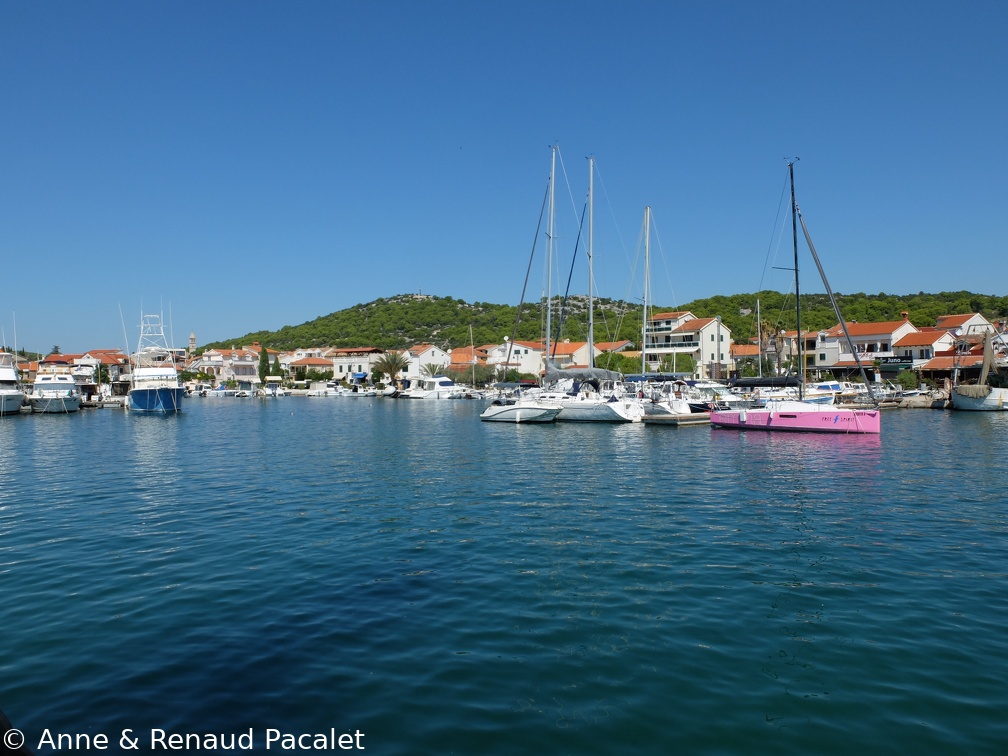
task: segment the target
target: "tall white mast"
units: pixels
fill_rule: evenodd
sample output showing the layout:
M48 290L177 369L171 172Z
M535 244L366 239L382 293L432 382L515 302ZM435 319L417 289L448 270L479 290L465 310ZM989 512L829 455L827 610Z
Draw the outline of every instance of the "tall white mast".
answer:
M545 366L548 370L548 362L551 358L551 317L552 305L551 300L554 229L555 172L557 146L553 145L552 150L551 167L549 185L549 196L548 239L547 255L548 261L548 273L546 297L547 298L546 323L545 359L547 363Z
M594 159L591 155L589 159L588 216L588 281L588 367L593 369L595 365L594 358L593 308L593 290L594 286L593 279L593 175Z
M642 346L641 350L642 360L642 374L647 373L647 357L646 359L648 310L650 302L650 254L649 250L650 236L650 206L646 206L644 223L645 225L645 247L644 270L643 308L642 327Z

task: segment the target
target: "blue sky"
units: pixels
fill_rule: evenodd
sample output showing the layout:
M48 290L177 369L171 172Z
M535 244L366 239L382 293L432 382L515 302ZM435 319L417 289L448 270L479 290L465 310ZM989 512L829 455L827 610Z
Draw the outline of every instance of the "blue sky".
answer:
M1007 4L1002 2L413 2L8 2L0 6L0 247L6 270L0 322L7 342L25 348L43 351L135 346L141 310L169 312L177 345L194 330L199 344L298 323L375 298L413 291L493 303L517 303L547 179L551 144L559 144L564 173L558 180L559 265L565 275L587 186L587 154L596 157L595 216L596 294L637 299L643 286L638 239L645 204L654 212L652 287L657 304L671 306L714 295L789 288L788 241L775 253L775 223L789 156L796 156L797 198L836 292L906 293L958 290L1004 295L1008 230ZM821 291L810 262L802 262L802 291ZM584 293L588 274L577 270L574 288ZM532 298L543 290L537 265Z

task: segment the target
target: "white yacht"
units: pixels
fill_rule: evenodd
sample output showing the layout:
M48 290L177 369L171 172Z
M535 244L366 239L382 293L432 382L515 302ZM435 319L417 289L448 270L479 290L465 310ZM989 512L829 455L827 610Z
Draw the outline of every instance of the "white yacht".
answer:
M417 379L411 379L411 386L399 394L402 397L416 399L450 399L459 389L455 382L443 374L432 377L424 377Z
M6 352L0 352L0 416L18 414L25 400L25 394L20 387L19 374L13 354Z
M68 413L77 411L81 408L82 397L79 387L72 374L68 371L46 371L38 374L34 382L32 392L29 398L32 413Z

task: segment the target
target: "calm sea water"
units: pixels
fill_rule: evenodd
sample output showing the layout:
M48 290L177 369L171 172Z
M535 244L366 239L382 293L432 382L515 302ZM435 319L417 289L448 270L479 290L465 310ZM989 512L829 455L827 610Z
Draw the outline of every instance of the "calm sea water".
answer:
M191 399L179 418L144 417L107 409L66 416L21 416L0 421L0 705L35 751L46 733L107 735L114 753L126 728L147 753L152 729L169 735L253 733L254 748L265 753L267 730L294 735L362 733L357 742L372 754L595 753L1005 753L1008 748L1008 537L1008 415L903 410L885 413L881 438L793 436L637 425L518 426L478 422L481 403L289 398L274 400Z

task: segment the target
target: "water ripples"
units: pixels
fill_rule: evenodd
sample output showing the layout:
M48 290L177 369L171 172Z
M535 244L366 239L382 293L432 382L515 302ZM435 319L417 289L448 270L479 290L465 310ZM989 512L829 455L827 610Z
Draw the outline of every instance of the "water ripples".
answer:
M712 751L843 753L868 743L879 750L998 752L1005 743L1003 675L1008 516L995 466L1008 447L1000 418L906 412L886 414L882 438L814 437L634 426L480 424L475 403L288 399L264 403L193 400L180 418L145 418L104 410L67 418L4 418L0 434L0 576L8 602L0 611L8 642L0 652L1 706L25 731L156 727L200 731L277 727L303 731L360 728L375 752L406 754L438 750L510 752Z

